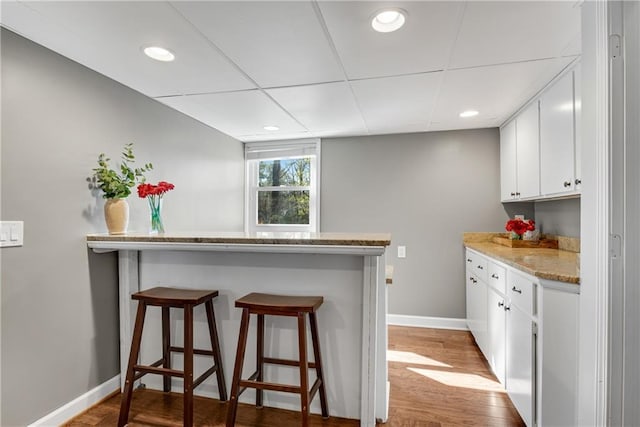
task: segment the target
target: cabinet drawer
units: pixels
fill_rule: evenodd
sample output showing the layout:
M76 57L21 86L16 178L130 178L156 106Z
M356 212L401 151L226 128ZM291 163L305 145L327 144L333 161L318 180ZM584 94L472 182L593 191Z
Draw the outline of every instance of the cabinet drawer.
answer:
M525 313L532 316L536 314L535 299L535 285L528 279L516 273L509 271L509 276L507 282L507 297L510 301L510 305L516 305Z
M466 250L466 258L465 260L467 268L467 271L471 271L474 272L478 279L486 283L487 279L487 266L488 262L486 258L476 253Z
M506 295L506 272L505 268L498 265L490 261L489 260L487 267L487 283L495 289L501 294Z

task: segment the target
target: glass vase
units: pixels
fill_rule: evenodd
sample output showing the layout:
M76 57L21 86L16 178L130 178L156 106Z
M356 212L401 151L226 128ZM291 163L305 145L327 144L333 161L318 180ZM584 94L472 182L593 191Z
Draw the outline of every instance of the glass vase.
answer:
M162 196L148 196L151 218L151 228L150 233L153 234L163 233L165 232L161 214L162 202Z

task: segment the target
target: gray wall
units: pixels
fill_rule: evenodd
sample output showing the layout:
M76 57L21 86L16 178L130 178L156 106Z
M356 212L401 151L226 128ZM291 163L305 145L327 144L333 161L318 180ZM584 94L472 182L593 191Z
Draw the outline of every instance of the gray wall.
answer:
M580 198L575 199L557 200L538 202L535 203L535 215L536 227L540 229L543 233L573 237L580 237Z
M3 29L2 42L1 218L5 220L23 220L25 224L24 247L1 249L1 426L27 425L119 373L117 262L115 254L95 254L86 249L86 233L105 231L102 209L103 200L89 190L86 177L90 175L98 153L104 152L117 159L124 143L133 142L139 160L153 162L157 169L148 176L151 181L166 180L175 183L176 189L165 197L164 215L167 230L210 230L241 231L243 227L243 151L241 143L170 109L123 86ZM149 221L146 202L134 196L130 198L131 216L130 230L146 231Z
M466 231L501 231L508 216L499 200L499 134L497 129L474 130L328 139L322 140L321 231L326 232L391 232L392 244L387 255L387 263L395 266L394 283L389 289L389 313L394 314L459 318L465 317L465 299L462 233ZM402 259L397 258L397 245L407 246L407 257Z

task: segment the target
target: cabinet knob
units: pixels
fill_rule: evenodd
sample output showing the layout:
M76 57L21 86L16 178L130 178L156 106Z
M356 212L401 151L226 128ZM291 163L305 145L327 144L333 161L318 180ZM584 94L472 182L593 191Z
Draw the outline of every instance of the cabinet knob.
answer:
M501 302L498 302L498 307L504 307L505 305L503 301L499 301Z
M517 288L514 285L512 288L512 291L517 293L522 294L522 290Z
M483 270L483 266L479 265L476 267L481 270Z
M495 279L499 279L499 276L495 274L492 274L491 277Z
M522 194L519 192L514 193L517 195L515 196L519 196Z
M472 262L472 260L468 258L467 259L466 261L470 263Z
M575 179L575 183L576 185L580 185L581 183L581 179Z
M571 186L571 181L565 181L564 183L564 187L566 188Z
M509 311L510 310L510 306L505 305L504 308L505 311Z
M515 192L511 192L510 194L513 198L516 194Z

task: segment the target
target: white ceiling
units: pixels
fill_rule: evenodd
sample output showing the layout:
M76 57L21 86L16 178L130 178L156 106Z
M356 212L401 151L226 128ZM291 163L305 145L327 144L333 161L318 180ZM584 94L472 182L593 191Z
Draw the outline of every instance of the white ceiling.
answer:
M0 22L9 29L240 140L247 141L309 137L348 136L491 127L499 126L547 83L580 55L580 2L470 1L405 1L305 1L103 2L1 1ZM408 12L406 25L394 33L377 33L369 26L373 12L386 6L400 7ZM176 53L176 61L168 63L155 62L142 54L142 46L161 45ZM461 119L459 113L472 108L481 112L475 118ZM265 131L264 125L279 125L280 131Z

